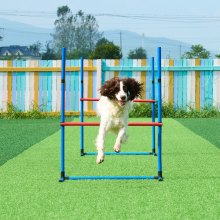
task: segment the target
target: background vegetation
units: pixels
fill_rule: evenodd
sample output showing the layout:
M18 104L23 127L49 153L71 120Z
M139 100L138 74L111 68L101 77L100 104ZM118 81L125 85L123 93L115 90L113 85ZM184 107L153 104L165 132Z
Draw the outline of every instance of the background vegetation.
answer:
M205 118L216 117L220 117L220 111L216 108L214 108L206 107L200 110L196 110L190 107L186 110L186 109L179 108L175 108L172 104L163 103L162 108L162 117L167 118ZM152 113L152 109L151 104L142 103L138 104L134 103L129 115L131 117L151 117ZM157 104L155 104L155 108L156 114L157 116Z
M220 117L220 111L216 108L205 107L199 111L194 109L190 107L188 109L176 108L172 105L171 104L163 103L162 108L162 116L165 118L207 118ZM59 112L53 113L45 112L41 109L39 109L33 108L31 111L23 112L14 106L12 105L8 105L8 111L6 112L1 112L0 115L0 119L23 119L27 118L32 119L53 118L57 118L61 117ZM134 103L132 106L131 111L130 109L129 117L133 118L148 117L150 118L152 114L152 108L151 104L143 103ZM70 116L75 117L79 116L79 112L72 112L69 116L69 120L71 120ZM93 116L95 115L88 112L84 114L88 115L86 116ZM157 106L155 103L155 107L156 115L157 117Z

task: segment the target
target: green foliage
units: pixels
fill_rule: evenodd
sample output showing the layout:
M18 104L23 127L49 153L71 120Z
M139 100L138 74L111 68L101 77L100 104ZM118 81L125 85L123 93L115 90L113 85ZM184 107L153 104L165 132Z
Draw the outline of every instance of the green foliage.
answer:
M163 103L162 108L162 117L167 118L203 118L220 117L220 111L217 109L213 107L212 108L208 107L205 107L199 111L189 107L189 108L187 111L181 108L175 109L173 105L165 103ZM134 103L136 104L133 104L132 108L129 114L130 117L151 117L152 113L152 108L151 104L142 103L138 104ZM157 104L155 104L155 113L157 116Z
M41 41L37 41L36 43L30 45L29 48L33 55L36 56L40 56L41 55L40 52L42 45L40 42Z
M214 107L210 108L211 107L205 107L199 111L190 107L189 106L187 111L181 108L175 109L173 105L165 103L163 103L162 108L162 117L165 118L220 118L220 111ZM8 110L9 111L0 113L0 119L33 119L54 118L58 118L61 116L58 114L52 115L49 113L43 112L43 110L41 109L33 108L29 111L25 112L23 112L14 106L10 104L8 104ZM151 104L147 103L134 103L129 113L129 117L134 118L147 117L151 117L152 115L152 108ZM158 109L157 104L155 104L155 116L156 118L157 114ZM67 118L75 117L79 117L77 113L71 115L73 116L68 116Z
M150 104L146 104L142 103L138 104L135 103L135 105L134 103L129 113L129 117L151 117L152 112L152 108Z
M92 54L90 56L91 59L120 59L122 56L121 50L119 46L115 45L114 43L109 41L105 38L102 38L97 42L96 47Z
M13 105L8 103L7 112L0 113L0 119L4 118L7 119L23 119L28 118L33 119L48 118L51 116L49 116L40 110L41 109L32 108L32 110L25 112L23 112L17 108Z
M67 5L65 6L58 7L57 11L57 15L58 17L62 17L70 13L71 13L70 9Z
M69 51L73 50L73 41L72 36L74 29L72 22L73 20L73 16L68 6L62 6L57 8L57 15L58 19L56 19L54 23L55 27L55 30L53 34L51 34L53 38L53 47L56 53L61 53L62 46L68 48Z
M54 60L58 58L54 50L51 45L51 42L47 42L45 46L46 46L46 50L43 54L42 52L42 60ZM60 56L59 58L61 58Z
M198 58L206 59L210 57L210 52L205 49L202 45L198 44L199 45L193 45L191 46L191 50L187 52L186 51L183 55L183 58L189 59Z
M31 110L23 112L13 105L12 104L8 104L7 108L7 112L0 112L0 119L41 119L60 118L60 112L45 112L45 110L44 110L46 106L42 106L41 108L37 108L33 105L31 109ZM65 117L66 121L70 121L71 120L74 118L78 118L79 116L79 112L69 112ZM89 117L93 117L94 115L94 113L88 112L84 112L85 116Z
M24 116L23 112L19 110L14 106L10 104L8 104L8 106L7 110L8 110L6 114L5 113L6 118L16 119L19 118L23 118Z
M215 54L216 58L220 58L220 54L216 54L216 56Z
M91 14L85 15L81 10L74 16L73 20L74 30L74 35L75 49L80 53L81 53L84 58L88 58L90 54L95 48L97 41L101 38L102 34L98 30L99 27L94 16L90 15Z
M136 50L130 50L129 54L128 55L128 59L145 59L147 58L147 54L146 50L141 47L138 48L134 49Z
M98 41L96 44L96 47L110 43L111 43L109 40L104 37L103 37L99 40Z

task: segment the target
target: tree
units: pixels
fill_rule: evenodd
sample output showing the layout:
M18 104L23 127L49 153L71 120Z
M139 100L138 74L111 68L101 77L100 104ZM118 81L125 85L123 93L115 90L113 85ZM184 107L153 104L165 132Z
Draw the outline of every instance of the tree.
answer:
M56 54L54 50L51 46L51 42L47 42L45 46L46 46L46 50L43 54L42 52L42 60L52 60L57 59L57 58Z
M97 47L103 44L107 44L111 42L110 41L104 37L103 37L97 41L96 46Z
M128 58L131 59L146 59L147 57L147 55L146 50L141 47L138 47L140 48L136 48L135 50L130 50L129 55L128 53Z
M40 56L40 52L42 45L38 40L37 42L29 46L29 50L33 53L31 54L35 56Z
M199 45L193 45L191 46L191 50L187 52L184 53L182 57L187 59L198 58L206 59L210 57L210 52L205 49L202 45L198 44Z
M87 58L90 54L95 48L97 42L101 37L102 35L103 34L98 31L98 27L99 27L94 16L90 15L86 15L80 10L74 17L73 24L74 22L75 40L75 46L77 51L83 56Z
M216 58L220 58L220 54L216 54L216 56L215 54Z
M93 52L90 57L92 59L120 59L122 56L121 50L119 46L115 45L114 43L109 41L105 38L102 38L97 42L95 50Z
M74 34L73 20L73 16L71 11L69 7L67 6L62 6L57 8L57 15L58 19L56 19L54 23L55 27L55 31L53 35L52 33L53 41L53 47L56 53L60 54L61 52L62 47L66 47L68 52L74 49L74 38L73 34Z
M53 35L52 33L54 49L56 53L60 54L62 47L66 47L68 56L73 53L79 57L82 56L85 58L88 58L90 54L94 49L97 41L100 39L102 34L98 30L98 25L94 16L90 15L86 15L80 10L73 16L72 12L68 6L63 6L58 8L57 13L58 18L55 22L55 31Z

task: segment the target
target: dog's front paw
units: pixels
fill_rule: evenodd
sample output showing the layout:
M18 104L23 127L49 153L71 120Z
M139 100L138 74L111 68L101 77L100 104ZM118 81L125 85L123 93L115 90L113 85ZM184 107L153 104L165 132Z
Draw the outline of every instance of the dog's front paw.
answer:
M114 148L113 148L116 153L119 153L121 150L121 145L119 144L115 144Z
M99 164L103 162L104 160L104 152L102 151L98 151L98 154L96 159L96 163Z

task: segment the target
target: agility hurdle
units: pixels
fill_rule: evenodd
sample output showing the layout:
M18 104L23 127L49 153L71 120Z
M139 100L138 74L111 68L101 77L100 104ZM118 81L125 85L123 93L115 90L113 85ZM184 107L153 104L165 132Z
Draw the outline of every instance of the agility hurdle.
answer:
M105 155L156 155L155 150L155 127L158 126L158 176L67 176L65 172L65 126L80 126L80 150L81 156L88 155L96 155L96 152L84 152L84 126L98 126L101 124L97 122L84 122L84 110L83 101L97 101L100 99L94 98L83 98L83 91L83 60L81 57L81 62L80 75L81 79L80 94L80 122L65 122L65 76L66 54L66 50L64 47L62 50L62 61L61 84L61 120L60 124L61 130L60 158L60 177L59 181L62 182L66 180L102 180L106 179L113 180L130 180L134 179L138 180L149 179L157 179L161 182L163 180L162 171L162 111L161 88L161 49L159 46L158 51L158 66L157 70L158 80L158 122L155 122L155 99L154 76L154 58L152 58L152 100L134 100L134 102L148 102L152 103L152 122L129 122L127 126L152 126L152 152L122 152L118 153L112 152L106 152Z
M81 58L80 67L80 84L81 82L80 89L80 122L82 123L77 125L81 126L80 131L80 154L81 156L90 155L97 155L97 153L95 152L85 152L84 141L84 128L83 124L84 120L84 101L99 101L99 98L84 98L84 65L83 58ZM133 123L129 123L128 126L152 126L152 151L150 152L104 152L105 155L152 155L156 156L155 147L155 128L155 124L144 125L147 123L133 125ZM152 122L154 123L155 121L155 94L154 69L154 57L152 57L151 61L151 65L152 85L151 83L152 89L152 98L151 100L147 100L139 99L133 100L133 102L140 103L152 103ZM98 125L91 125L85 124L88 126L100 126Z

